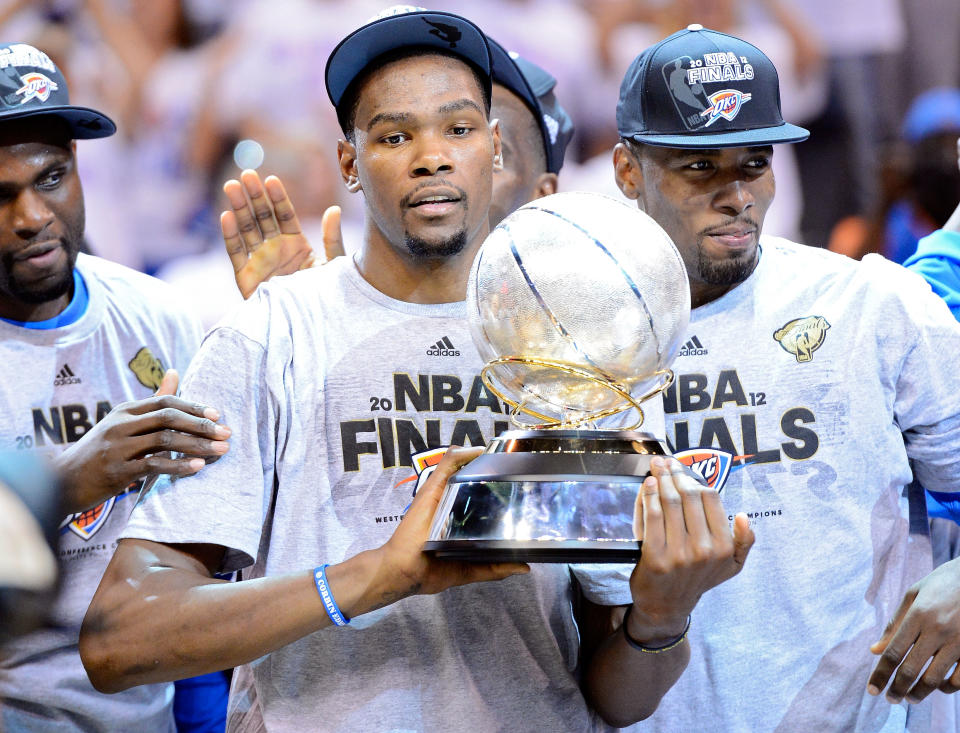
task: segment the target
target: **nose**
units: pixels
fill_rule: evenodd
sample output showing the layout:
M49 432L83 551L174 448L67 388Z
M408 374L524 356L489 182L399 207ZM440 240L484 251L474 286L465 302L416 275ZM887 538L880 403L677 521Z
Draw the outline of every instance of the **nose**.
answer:
M54 221L54 214L46 204L42 196L31 188L25 188L19 194L14 202L11 225L14 232L22 239L33 239Z
M413 177L426 176L432 176L453 171L453 162L448 150L449 142L442 134L428 133L420 136L416 143L416 148L410 171Z
M727 215L736 216L745 212L755 204L755 199L748 183L738 178L730 181L719 190L714 198L713 204L715 209Z

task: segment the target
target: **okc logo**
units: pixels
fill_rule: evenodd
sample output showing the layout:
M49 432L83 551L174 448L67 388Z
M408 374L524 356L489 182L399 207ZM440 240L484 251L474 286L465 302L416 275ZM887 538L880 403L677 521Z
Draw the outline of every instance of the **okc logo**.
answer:
M116 501L116 497L112 497L98 506L67 518L64 523L66 527L61 529L61 533L69 530L85 541L94 536L105 524Z
M44 75L36 72L32 72L22 76L23 86L15 92L18 95L23 95L20 104L26 103L32 99L36 99L42 102L47 101L52 91L59 89L57 84Z
M704 127L708 127L721 118L731 121L737 116L743 104L749 101L753 96L749 93L744 93L734 89L727 89L715 93L709 96L711 106L700 113L704 117L710 117Z
M708 486L719 493L723 487L734 461L735 457L727 452L710 448L696 448L675 453L674 457L683 464L687 466L702 478Z
M436 468L449 446L443 446L443 447L432 449L414 454L411 457L416 474L401 481L396 484L395 488L405 483L416 481L411 495L415 497L420 489ZM410 506L409 502L403 511L404 515Z

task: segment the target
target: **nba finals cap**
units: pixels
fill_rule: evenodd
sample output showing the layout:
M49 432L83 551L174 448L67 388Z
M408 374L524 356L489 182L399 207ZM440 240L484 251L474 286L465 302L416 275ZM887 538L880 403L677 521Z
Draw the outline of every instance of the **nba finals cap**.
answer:
M453 55L476 67L481 73L485 93L489 99L491 64L489 47L484 33L471 22L455 14L427 10L413 6L394 6L386 10L342 40L332 52L326 64L325 77L328 96L341 117L340 105L351 83L378 59L385 54L407 48L433 48Z
M95 110L70 104L65 78L47 54L27 44L0 44L0 123L6 120L31 117L48 116L60 118L68 125L73 139L88 139L106 137L116 133L116 126L110 118Z
M799 142L809 137L809 131L783 121L781 113L778 76L773 63L756 47L740 39L695 24L670 36L642 52L630 65L621 85L617 111L617 126L621 137L660 147L703 148L739 147Z
M556 84L556 79L539 66L521 57L514 52L509 52L494 40L488 37L492 62L492 73L493 81L504 86L523 100L538 121L546 154L546 167L549 172L558 173L562 167L565 151L574 133L572 120L556 99L553 90Z

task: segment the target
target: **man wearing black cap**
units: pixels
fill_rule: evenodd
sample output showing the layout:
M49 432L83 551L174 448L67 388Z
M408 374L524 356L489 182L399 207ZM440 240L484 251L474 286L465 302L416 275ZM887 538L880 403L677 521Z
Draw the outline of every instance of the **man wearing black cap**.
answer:
M555 192L566 149L574 133L572 121L553 93L557 81L541 67L511 52L487 37L490 49L492 82L491 117L500 123L502 155L502 166L494 171L489 220L491 228L524 203ZM301 232L292 204L279 180L273 176L262 182L255 171L247 170L236 180L229 180L223 187L233 210L222 214L221 221L225 246L230 257L238 287L245 298L249 297L260 283L276 275L288 274L315 265L312 247ZM339 224L339 207L331 207L323 214L322 229L325 259L343 255L344 249Z
M79 254L84 230L84 207L73 140L104 137L116 131L113 122L99 112L70 104L65 79L45 53L25 44L0 45L0 353L7 377L0 386L4 417L0 424L4 449L37 450L53 458L64 479L63 508L71 513L60 526L58 556L64 582L48 619L50 628L31 634L4 648L0 668L0 728L10 731L164 731L173 729L170 685L150 685L111 699L92 689L77 654L78 627L146 476L157 472L194 473L205 464L198 455L222 455L227 431L217 434L216 411L175 397L177 376L165 366L186 366L199 343L200 329L193 318L176 307L165 284L96 257ZM162 452L171 449L189 454L174 460Z
M344 184L364 193L368 215L360 254L269 282L208 337L184 384L192 399L214 390L237 435L227 456L206 469L207 479L159 483L139 504L84 622L81 651L95 685L110 690L249 662L267 730L589 730L596 721L586 700L612 723L627 723L647 715L686 665L686 617L701 593L739 571L753 539L743 520L731 534L718 499L659 467L644 487L645 542L663 549L645 556L628 580L615 569L556 565L475 564L438 560L421 551L443 483L475 450L451 450L435 465L446 445L481 444L508 423L501 404L483 386L465 318L466 273L487 231L492 172L499 156L499 129L489 122L490 62L484 34L463 18L443 13L417 12L377 19L347 37L327 61L327 87L346 134L338 149ZM240 568L244 581L227 586L209 577L216 568ZM594 613L578 632L570 606L581 599Z
M960 492L960 378L952 356L960 352L960 329L922 280L877 256L859 262L761 234L765 213L774 196L772 144L800 142L808 133L781 120L776 70L760 50L736 38L692 25L643 52L630 66L622 83L617 118L621 139L613 158L619 188L666 229L682 254L689 274L693 309L685 345L674 365L678 378L664 396L668 439L680 459L700 472L722 496L730 511L747 511L764 535L741 579L708 595L695 611L691 645L696 663L667 695L643 730L804 731L929 731L929 705L889 704L918 701L938 687L951 693L960 687L960 673L950 671L960 656L960 565L952 561L930 574L931 556L922 496L908 486L913 474L929 491ZM892 678L887 701L876 697Z

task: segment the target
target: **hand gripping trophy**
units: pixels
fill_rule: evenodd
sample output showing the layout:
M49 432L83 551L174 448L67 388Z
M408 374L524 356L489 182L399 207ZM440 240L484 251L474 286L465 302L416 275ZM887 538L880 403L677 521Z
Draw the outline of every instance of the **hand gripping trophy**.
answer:
M515 560L530 562L636 562L641 546L632 529L635 500L653 456L669 454L662 440L639 430L644 420L643 402L661 393L674 379L669 366L680 345L689 320L690 289L682 259L665 231L642 211L603 195L571 191L539 199L518 209L490 232L472 266L466 302L472 337L486 364L481 375L485 385L510 407L515 428L496 437L481 456L452 476L437 510L426 550L441 556L482 561Z

